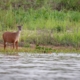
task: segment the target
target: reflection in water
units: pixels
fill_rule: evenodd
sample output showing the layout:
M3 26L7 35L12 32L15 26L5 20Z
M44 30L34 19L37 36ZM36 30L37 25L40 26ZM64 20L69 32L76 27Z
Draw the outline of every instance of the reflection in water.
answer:
M80 55L75 53L76 54L54 54L56 53L50 54L31 54L23 53L19 53L19 56L12 56L0 55L0 80L80 80Z

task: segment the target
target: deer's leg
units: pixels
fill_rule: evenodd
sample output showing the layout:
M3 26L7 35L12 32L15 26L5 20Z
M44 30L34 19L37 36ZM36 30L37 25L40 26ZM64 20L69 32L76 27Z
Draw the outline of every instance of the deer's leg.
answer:
M13 44L13 50L15 47L15 41Z
M15 43L16 47L16 50L18 50L18 42Z
M6 48L6 42L4 40L4 51Z

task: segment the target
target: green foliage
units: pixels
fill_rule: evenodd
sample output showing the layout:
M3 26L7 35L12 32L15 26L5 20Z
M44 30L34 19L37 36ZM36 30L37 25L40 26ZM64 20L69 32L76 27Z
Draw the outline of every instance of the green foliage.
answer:
M43 46L44 47L40 46L36 46L36 51L37 49L40 53L40 51L44 53L52 52L52 48L48 48Z
M24 47L28 47L26 48L30 47L30 44L24 43Z
M21 36L21 42L27 43L23 46L28 47L30 46L26 44L28 44L32 43L36 44L40 45L38 44L49 45L47 44L54 45L59 45L76 46L80 46L80 37L79 33L80 29L79 26L80 28L80 1L78 0L22 0L1 0L0 3L0 31L3 31L16 29L16 26L19 25L23 25L23 30ZM2 36L2 33L1 34Z
M75 10L80 11L80 0L22 0L24 1L20 0L0 0L0 7L3 11L3 9L7 10L5 9L10 9L11 5L12 7L12 9L21 9L19 8L26 10L30 9L31 8L36 9L34 10L39 9L43 7L52 9L63 10L63 9L68 10Z

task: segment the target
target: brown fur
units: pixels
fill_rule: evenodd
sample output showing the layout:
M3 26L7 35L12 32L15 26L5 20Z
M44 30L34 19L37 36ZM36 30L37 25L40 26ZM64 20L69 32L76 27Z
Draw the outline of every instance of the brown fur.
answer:
M18 44L20 36L20 32L22 32L20 30L16 32L4 32L3 35L4 46L4 50L6 47L6 43L13 43L13 50L16 45L16 49L18 49Z

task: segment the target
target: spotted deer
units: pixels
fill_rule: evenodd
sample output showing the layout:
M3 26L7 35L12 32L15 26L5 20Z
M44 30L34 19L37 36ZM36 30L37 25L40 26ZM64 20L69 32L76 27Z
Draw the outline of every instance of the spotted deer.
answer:
M16 49L18 49L18 44L20 36L21 30L22 27L20 26L18 26L18 31L14 32L4 32L3 35L4 47L5 50L6 48L6 44L8 43L12 43L13 45L13 50L16 46Z

